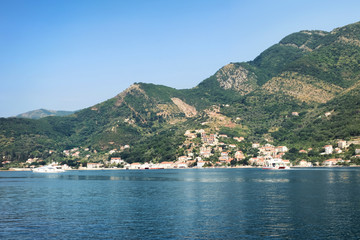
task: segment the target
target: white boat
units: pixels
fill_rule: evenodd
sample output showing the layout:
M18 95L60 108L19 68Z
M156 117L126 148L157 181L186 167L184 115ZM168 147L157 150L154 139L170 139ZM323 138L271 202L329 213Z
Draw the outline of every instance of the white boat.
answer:
M32 169L32 172L41 173L56 173L65 172L65 170L60 166L47 165L45 166Z
M265 161L263 168L263 169L276 170L286 169L290 169L291 168L284 163L282 159L275 158L270 158L266 160Z

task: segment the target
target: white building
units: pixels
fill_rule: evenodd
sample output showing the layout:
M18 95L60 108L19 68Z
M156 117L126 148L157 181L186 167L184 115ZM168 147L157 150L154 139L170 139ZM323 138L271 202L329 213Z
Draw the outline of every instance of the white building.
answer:
M245 157L245 156L242 151L237 151L235 154L236 161L237 159L238 161L246 158Z
M120 158L121 157L117 158L113 157L112 159L111 157L110 164L121 164L126 162Z
M288 148L285 146L278 146L277 149L278 152L282 152L283 153L288 152Z
M329 159L327 160L326 160L323 162L323 166L332 167L330 166L334 166L340 161L337 159Z
M160 164L159 162L159 167L162 168L166 169L170 168L174 168L174 163L172 162L161 162Z
M252 146L252 148L259 148L260 146L260 144L258 143L253 143Z
M333 146L331 145L326 145L325 147L324 145L325 153L326 154L332 154L333 152Z

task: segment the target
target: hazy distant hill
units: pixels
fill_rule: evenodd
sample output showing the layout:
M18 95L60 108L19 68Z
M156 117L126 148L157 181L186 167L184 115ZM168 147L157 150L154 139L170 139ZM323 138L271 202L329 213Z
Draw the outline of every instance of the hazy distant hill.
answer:
M58 111L54 110L38 109L39 110L35 110L20 114L15 117L20 118L24 118L35 119L39 119L44 117L53 116L65 116L70 115L74 113L73 111Z
M160 85L136 83L115 97L91 107L79 111L70 116L46 118L37 120L23 119L0 119L0 154L7 159L23 161L29 156L51 157L46 153L50 150L62 150L74 147L81 147L94 149L99 153L119 148L127 143L132 146L124 156L128 162L175 160L182 152L180 146L184 139L184 132L188 129L204 129L209 132L223 133L232 136L242 136L251 141L260 141L266 139L277 144L286 144L292 147L321 146L325 143L338 138L349 139L360 135L360 22L329 31L303 31L291 34L264 51L251 62L230 63L192 89L179 90ZM26 116L42 116L44 109L36 114L29 114ZM56 114L48 110L46 116Z

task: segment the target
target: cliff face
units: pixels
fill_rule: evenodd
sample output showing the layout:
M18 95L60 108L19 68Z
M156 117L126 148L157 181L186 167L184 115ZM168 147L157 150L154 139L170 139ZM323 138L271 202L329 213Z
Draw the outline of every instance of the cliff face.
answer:
M171 98L171 99L176 106L184 113L186 117L193 117L197 115L197 113L196 108L187 104L180 99L178 98Z
M215 75L216 78L219 83L220 87L224 88L225 89L232 89L236 91L242 95L246 95L251 92L258 88L257 82L257 78L255 74L250 72L245 68L241 66L237 66L234 64L228 64L219 70Z

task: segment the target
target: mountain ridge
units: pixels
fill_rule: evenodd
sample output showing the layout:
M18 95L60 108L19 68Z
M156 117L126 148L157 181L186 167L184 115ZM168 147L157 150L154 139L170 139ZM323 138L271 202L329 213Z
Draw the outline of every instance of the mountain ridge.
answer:
M290 144L297 146L314 144L319 145L339 137L346 138L355 137L358 132L355 128L360 122L360 113L350 107L352 99L358 99L360 82L360 45L360 21L328 32L318 30L314 31L302 31L288 35L264 51L252 61L227 64L193 88L180 90L165 86L145 83L135 83L121 93L108 100L76 112L69 116L61 117L42 118L38 120L24 120L0 119L0 155L5 159L16 159L23 162L28 156L40 156L44 158L57 158L44 153L55 147L59 152L58 157L62 157L60 151L78 146L95 149L99 154L114 149L119 149L126 144L134 146L121 156L128 158L128 162L160 160L174 161L179 155L179 147L184 140L184 131L191 129L206 129L207 131L245 137L249 141L260 141L264 139L282 144ZM329 118L319 118L329 111L334 114ZM355 117L352 123L342 117ZM291 117L292 112L299 112L299 117ZM338 131L327 131L328 126ZM26 126L34 128L31 132ZM342 126L341 121L347 122Z
M40 109L30 111L20 114L16 115L17 118L23 118L38 119L51 116L66 116L75 113L75 111L54 110L43 109L42 108Z

